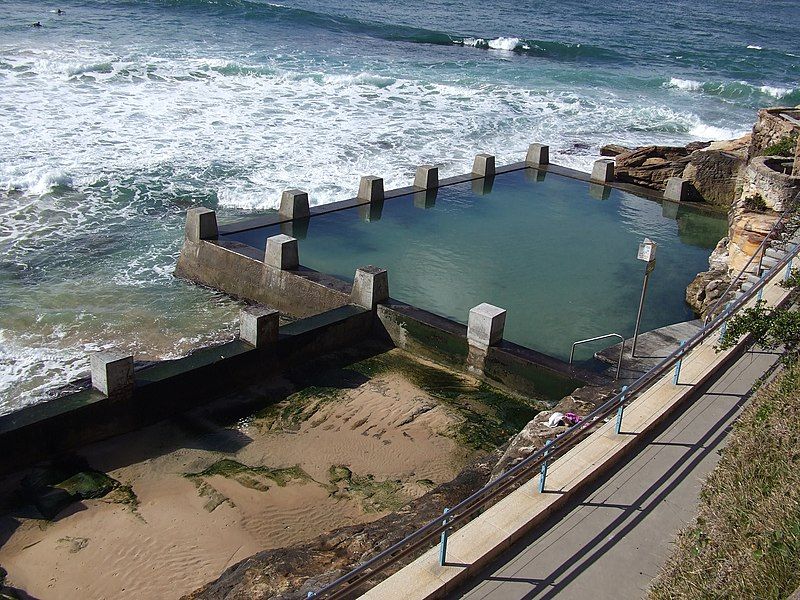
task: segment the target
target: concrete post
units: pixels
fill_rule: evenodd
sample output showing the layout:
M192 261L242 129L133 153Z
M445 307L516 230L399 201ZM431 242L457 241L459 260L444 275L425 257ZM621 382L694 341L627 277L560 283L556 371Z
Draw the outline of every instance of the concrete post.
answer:
M437 195L437 188L436 188L415 192L413 196L413 204L415 208L424 209L429 209L435 206Z
M384 192L383 179L375 176L363 176L360 181L357 199L370 202L376 201L380 201L384 199Z
M495 175L495 156L493 155L483 153L477 155L474 160L472 172L474 174L485 177L490 177Z
M604 201L609 199L611 191L607 186L596 183L590 182L589 185L589 195L593 198L597 200Z
M240 339L258 348L262 348L276 343L278 339L279 321L279 311L263 307L249 307L240 311Z
M134 367L133 356L114 352L104 352L94 352L90 358L91 378L92 386L108 397L132 393L134 381Z
M202 207L188 209L185 226L185 238L190 241L197 242L201 240L216 239L218 236L218 228L216 218L215 211Z
M490 346L495 345L501 341L503 337L503 333L506 317L506 310L486 303L482 303L469 311L467 336L469 344L485 350Z
M278 234L267 239L265 251L265 257L264 261L266 265L282 270L296 270L299 265L298 243L296 239L284 234Z
M540 144L531 144L528 149L526 157L526 163L533 166L542 165L549 165L549 146Z
M595 161L590 179L593 181L604 183L610 182L614 180L614 159L601 159L596 161Z
M430 165L423 165L418 167L415 175L414 184L413 184L415 188L429 189L437 188L439 184L438 175L438 167Z
M374 201L367 204L362 204L358 206L359 217L365 222L373 222L378 221L381 219L384 202L382 201Z
M690 189L690 183L682 178L676 177L670 177L667 181L663 199L679 202L688 200Z
M389 299L388 275L388 271L371 265L357 269L355 274L353 287L350 300L352 304L372 310L379 304L385 302Z
M282 217L289 219L299 219L310 217L309 199L308 194L301 190L293 189L282 192L281 203L279 213Z

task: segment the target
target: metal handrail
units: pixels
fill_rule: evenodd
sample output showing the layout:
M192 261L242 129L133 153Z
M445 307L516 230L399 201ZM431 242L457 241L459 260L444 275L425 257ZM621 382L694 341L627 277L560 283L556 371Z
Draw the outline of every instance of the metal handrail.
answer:
M786 208L767 234L756 251L725 290L719 297L713 306L707 313L704 322L708 323L713 316L714 312L719 308L720 304L724 301L726 296L740 280L757 256L760 258L756 275L760 277L762 267L763 259L767 249L766 247L773 238L773 235L789 214L794 212L794 205L797 201L796 197L790 205Z
M574 354L576 346L580 344L592 342L611 337L616 337L620 339L622 343L619 356L615 380L619 379L620 375L625 343L625 338L621 335L617 333L611 333L578 341L576 341L572 344L569 361L569 365L573 363Z
M554 439L552 443L535 451L496 479L490 482L448 511L446 524L438 517L316 592L309 592L309 598L340 599L350 594L369 579L426 543L431 541L443 531L469 520L472 515L481 510L498 496L529 474L536 471L545 461L550 461L563 454L582 439L589 429L603 423L603 419L629 402L654 381L663 375L688 353L701 343L756 294L781 269L789 263L800 250L800 246L796 246L744 294L732 303L719 315L706 324L678 348L625 389L615 395L586 415L582 421L570 427Z

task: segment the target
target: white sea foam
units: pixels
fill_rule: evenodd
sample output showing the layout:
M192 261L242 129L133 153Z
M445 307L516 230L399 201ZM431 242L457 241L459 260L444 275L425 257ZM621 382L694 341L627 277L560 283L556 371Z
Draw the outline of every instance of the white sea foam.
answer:
M687 91L697 91L702 89L704 83L696 80L684 79L672 77L666 85L667 87L671 87L676 88Z
M36 267L48 275L53 263L70 261L55 250L96 246L89 265L52 293L31 279L29 288L18 287L10 306L19 313L20 328L29 328L28 318L37 322L38 338L9 331L0 358L0 404L13 394L67 381L84 367L83 349L92 341L143 339L136 353L165 356L188 349L181 346L228 334L233 308L210 309L207 292L186 290L170 276L180 244L182 216L177 213L194 201L216 197L222 210L277 208L282 190L293 187L308 189L313 205L353 196L363 173L380 173L387 188L408 185L418 164L438 163L442 177L469 171L476 152L492 151L500 164L518 161L531 141L548 142L559 164L588 171L601 144L612 141L626 145L685 142L698 137L723 137L724 123L711 127L686 110L666 107L659 100L630 103L610 89L575 89L573 85L540 87L425 70L413 72L310 64L295 56L283 63L181 49L178 58L145 53L117 54L84 41L63 50L23 49L2 56L15 69L3 71L0 113L19 116L6 121L0 140L0 189L22 193L0 193L0 235L7 262L23 273ZM508 51L520 43L510 37L483 42L489 48ZM58 292L59 302L73 298L76 305L48 312L46 302ZM73 318L73 328L47 330L49 320ZM130 231L130 237L106 252L103 244L113 244L118 231ZM195 299L172 295L173 285ZM68 194L46 194L57 187L70 189ZM575 153L575 142L591 146ZM193 323L177 322L183 312ZM121 318L120 298L128 302Z
M500 37L493 39L489 39L468 37L463 40L463 45L481 48L487 48L497 50L512 51L521 46L521 39L514 37Z
M748 44L747 49L758 50L763 50L763 47L762 47L758 45L749 45Z
M746 130L735 130L727 128L715 126L700 122L698 122L689 129L689 134L697 139L705 141L710 140L725 140L739 138L747 132Z
M773 97L779 99L792 93L794 90L790 88L775 87L773 86L763 85L758 88L761 92L765 94Z

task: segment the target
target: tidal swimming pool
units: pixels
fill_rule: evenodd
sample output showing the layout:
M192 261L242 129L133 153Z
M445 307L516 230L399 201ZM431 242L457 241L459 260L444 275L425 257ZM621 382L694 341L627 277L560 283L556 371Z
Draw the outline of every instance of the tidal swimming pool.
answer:
M465 324L471 307L485 301L507 309L506 339L562 359L568 358L573 341L613 332L630 337L633 333L645 264L636 258L638 245L645 236L657 242L657 265L651 277L642 322L642 332L694 317L684 300L685 288L697 273L707 269L709 252L726 233L727 223L723 215L672 203L661 203L615 189L529 168L496 175L493 181L481 180L439 188L435 194L425 192L388 199L380 205L367 205L314 216L303 227L293 226L293 235L299 239L300 264L351 281L356 267L370 264L388 269L391 297ZM279 224L223 236L263 250L266 238L281 232ZM586 358L599 348L615 342L581 348L576 357Z

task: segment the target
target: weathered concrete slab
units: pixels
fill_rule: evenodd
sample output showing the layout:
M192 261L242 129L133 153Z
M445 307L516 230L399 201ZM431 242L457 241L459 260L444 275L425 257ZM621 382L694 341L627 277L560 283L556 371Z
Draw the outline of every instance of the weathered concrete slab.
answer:
M627 380L635 380L655 366L662 360L679 347L681 341L687 340L697 333L702 326L702 321L698 319L674 324L650 331L639 335L637 345L635 358L631 356L632 338L625 341L625 353L623 357L620 379L623 383ZM619 343L595 353L595 358L614 366L606 372L613 376L618 361L621 344Z

